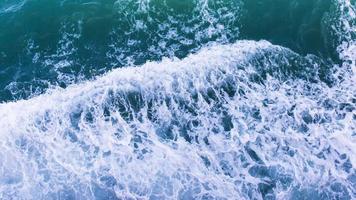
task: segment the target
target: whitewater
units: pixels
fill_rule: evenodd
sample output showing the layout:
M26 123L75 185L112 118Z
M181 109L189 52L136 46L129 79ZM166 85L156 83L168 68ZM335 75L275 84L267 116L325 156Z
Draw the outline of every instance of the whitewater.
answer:
M138 66L133 65L113 70L90 80L72 84L65 88L55 87L49 89L44 93L30 98L0 104L0 199L308 199L356 199L356 69L355 14L349 1L344 1L340 9L348 6L347 12L340 20L340 27L334 27L341 36L337 49L341 64L333 64L328 74L324 76L326 62L312 54L302 55L288 48L267 41L239 40L231 44L209 43L196 52L182 58L165 58L161 61L150 61Z

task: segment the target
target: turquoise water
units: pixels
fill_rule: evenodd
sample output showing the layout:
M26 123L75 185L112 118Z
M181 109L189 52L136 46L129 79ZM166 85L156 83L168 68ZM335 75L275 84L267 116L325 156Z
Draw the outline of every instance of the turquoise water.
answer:
M334 23L340 13L334 13L331 0L317 1L304 0L292 1L281 0L277 1L272 0L234 1L229 0L219 1L136 1L132 0L118 1L49 1L31 0L29 1L3 1L0 5L0 27L1 31L0 44L1 59L0 94L0 101L8 101L25 98L33 95L42 93L49 87L53 85L65 87L72 83L92 78L113 69L130 65L140 65L150 60L160 60L164 57L175 57L182 58L206 45L211 42L230 43L243 39L259 40L264 39L276 44L284 46L304 55L310 53L325 58L337 59L336 46L337 36L333 35L330 25Z
M356 198L356 122L356 64L356 20L354 0L101 0L2 0L0 4L0 163L0 199L352 199Z

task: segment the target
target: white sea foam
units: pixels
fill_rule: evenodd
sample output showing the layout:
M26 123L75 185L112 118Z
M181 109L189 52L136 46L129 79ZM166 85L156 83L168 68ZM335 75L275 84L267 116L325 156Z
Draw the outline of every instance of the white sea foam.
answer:
M347 60L351 62L353 66L356 66L355 60L356 56L356 26L355 22L356 18L355 8L352 4L350 0L339 0L337 4L338 6L338 10L336 11L340 12L340 14L339 18L337 21L336 28L334 25L335 32L339 35L341 43L338 47L337 49L342 60Z
M10 3L6 2L2 4L0 4L0 14L5 14L13 12L17 12L19 10L26 4L27 0L16 0L18 1L13 1Z
M65 89L56 89L34 98L0 105L0 149L0 198L49 199L102 199L115 198L188 199L240 199L269 197L286 198L296 198L302 194L309 198L336 197L353 198L355 193L354 168L356 164L355 139L356 130L355 117L356 88L352 86L355 80L347 78L333 87L329 87L315 77L291 70L294 62L307 63L315 72L320 67L309 57L304 58L283 47L273 45L265 41L241 41L230 45L212 45L182 60L164 60L160 62L149 62L140 67L131 67L114 70L94 80L70 86ZM288 75L297 72L296 76Z

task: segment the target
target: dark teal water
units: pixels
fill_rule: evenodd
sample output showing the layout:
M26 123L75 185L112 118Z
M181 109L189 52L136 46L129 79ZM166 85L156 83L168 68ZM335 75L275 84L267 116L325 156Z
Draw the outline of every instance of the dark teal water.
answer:
M86 80L115 68L124 67L130 64L140 65L149 60L159 60L163 57L174 57L183 58L188 54L194 52L211 42L230 43L240 39L248 39L257 40L264 39L289 48L304 55L310 53L336 62L337 56L336 48L339 36L333 35L330 25L336 22L339 13L333 11L334 3L330 0L291 0L253 0L245 1L241 0L199 1L188 0L182 1L144 1L140 2L131 0L123 1L64 1L56 0L52 1L30 0L27 1L2 1L0 5L0 63L1 67L0 82L0 101L9 101L28 97L34 94L40 94L53 84L64 88L70 83Z
M0 199L106 200L111 199L178 199L182 200L281 199L356 200L356 23L355 0L0 0Z

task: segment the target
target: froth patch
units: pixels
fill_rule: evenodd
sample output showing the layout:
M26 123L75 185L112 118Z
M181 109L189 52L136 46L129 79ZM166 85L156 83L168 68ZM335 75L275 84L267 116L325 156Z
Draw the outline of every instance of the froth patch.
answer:
M1 128L0 141L3 152L0 176L0 197L49 199L72 198L98 199L133 198L172 199L247 198L297 198L306 194L308 198L339 197L351 199L355 164L353 146L355 142L355 106L354 88L349 86L352 80L346 79L333 87L328 86L313 74L320 66L318 61L309 56L303 57L285 48L273 45L265 41L240 41L230 45L213 45L183 59L150 62L138 67L131 67L114 70L94 80L70 86L65 89L55 89L34 98L0 105ZM20 166L10 174L4 172L16 165ZM15 161L8 161L9 154Z

